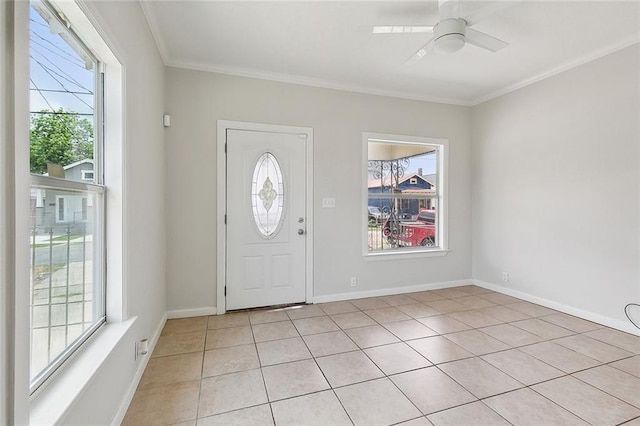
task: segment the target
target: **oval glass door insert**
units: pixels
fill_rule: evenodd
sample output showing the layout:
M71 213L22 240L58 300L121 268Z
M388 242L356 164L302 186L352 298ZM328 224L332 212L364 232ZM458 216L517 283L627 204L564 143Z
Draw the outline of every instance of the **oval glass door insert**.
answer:
M268 238L274 237L281 226L284 215L284 185L282 172L279 164L273 153L266 152L259 157L254 170L251 189L251 201L254 220L258 230L263 237Z

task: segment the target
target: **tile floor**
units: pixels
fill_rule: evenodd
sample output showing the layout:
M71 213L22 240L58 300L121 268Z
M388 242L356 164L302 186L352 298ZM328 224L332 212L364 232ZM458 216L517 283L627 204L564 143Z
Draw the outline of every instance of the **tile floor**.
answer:
M474 286L467 286L391 296L167 321L124 420L125 425L159 424L200 425L477 425L640 425L640 338L533 304Z

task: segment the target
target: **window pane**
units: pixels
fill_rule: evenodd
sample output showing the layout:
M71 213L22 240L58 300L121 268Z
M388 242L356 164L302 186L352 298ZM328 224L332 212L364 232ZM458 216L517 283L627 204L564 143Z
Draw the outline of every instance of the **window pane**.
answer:
M94 182L93 174L94 166L94 142L96 91L96 61L54 15L50 8L44 2L32 1L30 12L30 105L31 119L30 142L30 173L74 180Z
M283 217L284 209L284 183L281 170L277 160L272 154L267 152L262 155L258 160L255 167L252 180L251 201L254 220L259 231L264 237L269 238L273 237L280 226Z
M58 190L31 186L31 233L30 237L31 259L31 379L35 378L86 330L104 317L104 302L102 298L102 280L100 276L101 241L100 212L98 208L101 204L102 194L83 191ZM38 203L38 197L43 201Z
M438 185L438 145L394 142L370 142L368 144L368 175L367 190L368 194L367 217L368 224L366 237L369 252L405 249L420 247L436 247L438 243L437 215Z

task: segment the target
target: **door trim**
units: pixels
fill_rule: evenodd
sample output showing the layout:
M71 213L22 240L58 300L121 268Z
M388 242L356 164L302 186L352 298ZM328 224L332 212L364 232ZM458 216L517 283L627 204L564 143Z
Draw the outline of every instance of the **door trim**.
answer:
M225 147L227 130L256 131L263 132L297 134L306 136L305 150L306 162L306 201L305 205L306 213L306 231L305 248L306 256L305 263L306 271L305 302L311 303L313 299L313 194L313 129L308 127L301 127L221 120L217 120L217 204L216 235L217 247L216 264L217 268L216 275L216 314L222 314L226 313L226 299L225 295L226 275L226 256L227 252L225 216L227 209L227 172Z

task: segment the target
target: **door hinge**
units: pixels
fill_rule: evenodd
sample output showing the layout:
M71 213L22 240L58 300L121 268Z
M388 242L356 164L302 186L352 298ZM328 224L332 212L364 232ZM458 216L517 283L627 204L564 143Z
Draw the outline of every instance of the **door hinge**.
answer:
M227 292L227 288L225 285L224 290L224 296L226 297Z
M227 144L225 141L224 149L225 155L227 152Z
M226 226L227 222L227 216L225 213L224 218L224 223Z

